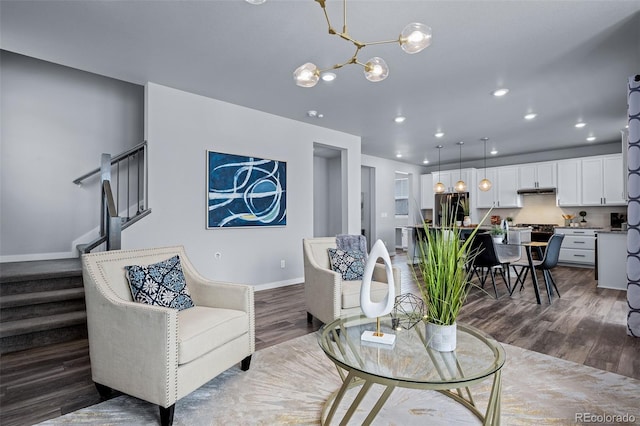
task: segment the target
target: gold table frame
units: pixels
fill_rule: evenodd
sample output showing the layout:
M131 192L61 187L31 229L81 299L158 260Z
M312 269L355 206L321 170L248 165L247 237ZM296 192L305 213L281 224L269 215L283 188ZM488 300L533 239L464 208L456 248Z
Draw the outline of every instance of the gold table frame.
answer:
M343 382L342 386L329 397L323 407L320 421L322 425L331 423L342 400L348 390L357 386L362 387L339 424L346 425L349 421L373 384L383 385L385 389L362 424L370 425L396 387L429 390L435 390L463 405L479 419L483 425L499 425L501 408L501 370L506 358L504 350L498 342L478 329L468 325L457 324L457 335L466 334L480 345L485 345L493 353L494 361L481 370L466 376L455 352L440 352L428 347L422 323L409 330L402 330L397 333L416 333L433 367L437 372L439 380L428 380L397 377L391 377L366 370L365 362L359 357L357 347L361 344L348 336L348 329L357 326L358 330L374 326L377 320L361 316L355 316L338 319L322 327L318 336L319 345L325 353L334 363ZM493 382L486 410L483 414L476 405L469 387L485 380L493 375ZM393 349L379 346L382 351ZM347 355L352 357L349 361Z

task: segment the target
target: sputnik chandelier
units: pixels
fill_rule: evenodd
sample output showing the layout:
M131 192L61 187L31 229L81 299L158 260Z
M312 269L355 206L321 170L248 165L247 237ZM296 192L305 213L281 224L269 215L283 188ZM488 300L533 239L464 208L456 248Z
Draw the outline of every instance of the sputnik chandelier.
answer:
M364 68L365 79L374 82L383 81L389 75L389 69L385 61L379 57L374 57L363 63L358 60L358 55L363 48L369 45L399 43L400 47L407 53L412 54L420 52L431 44L432 33L431 28L421 23L409 23L402 31L397 39L372 42L362 42L353 38L348 32L347 25L346 0L343 0L343 27L342 32L338 32L331 24L325 5L326 0L314 0L319 3L324 13L327 22L329 34L338 36L354 45L356 49L352 57L346 61L321 70L314 63L306 63L295 70L294 79L297 85L303 87L312 87L316 85L322 72L343 67L349 64L357 64Z

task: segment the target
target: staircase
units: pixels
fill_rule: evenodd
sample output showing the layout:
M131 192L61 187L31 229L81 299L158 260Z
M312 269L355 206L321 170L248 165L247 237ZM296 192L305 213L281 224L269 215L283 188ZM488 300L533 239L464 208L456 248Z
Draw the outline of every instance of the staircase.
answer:
M0 264L0 353L3 354L87 337L85 302L80 258L68 259L9 263Z

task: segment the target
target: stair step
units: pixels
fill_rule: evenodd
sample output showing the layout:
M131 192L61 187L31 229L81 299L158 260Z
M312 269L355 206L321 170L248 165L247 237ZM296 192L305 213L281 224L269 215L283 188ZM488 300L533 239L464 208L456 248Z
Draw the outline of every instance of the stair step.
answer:
M3 338L20 335L77 325L86 323L86 312L82 311L76 311L62 314L52 315L7 322L0 323L0 338Z
M0 308L8 308L31 305L35 305L61 301L64 301L78 299L84 299L84 287L74 287L66 289L45 291L30 293L14 294L3 296L0 300Z

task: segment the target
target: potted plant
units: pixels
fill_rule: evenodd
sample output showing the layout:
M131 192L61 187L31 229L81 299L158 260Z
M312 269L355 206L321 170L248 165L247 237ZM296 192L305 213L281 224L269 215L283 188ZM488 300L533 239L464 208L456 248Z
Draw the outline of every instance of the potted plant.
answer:
M464 216L463 221L463 226L467 227L471 225L470 212L470 208L469 199L465 197L461 199L459 203L462 210Z
M506 220L509 226L513 226L513 218L511 217L506 217Z
M490 231L490 233L494 241L494 243L499 244L504 240L504 236L505 232L503 228L500 226L496 225L495 227L494 225Z
M472 269L465 267L477 254L471 247L471 243L479 228L478 224L465 240L461 240L461 229L456 225L455 221L449 222L445 215L443 223L452 225L437 229L424 227L424 232L418 233L419 247L417 267L420 273L419 277L415 268L411 268L416 282L426 306L425 322L427 343L432 348L441 351L451 351L455 349L456 341L456 319L461 308L465 302L471 286Z

